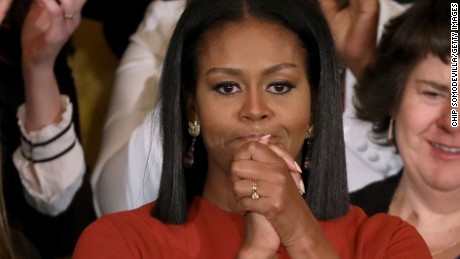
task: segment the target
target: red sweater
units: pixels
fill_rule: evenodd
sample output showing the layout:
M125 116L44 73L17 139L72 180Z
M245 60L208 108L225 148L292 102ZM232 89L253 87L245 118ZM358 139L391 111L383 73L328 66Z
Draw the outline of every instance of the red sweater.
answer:
M243 216L226 212L211 204L202 198L196 198L192 206L188 223L180 225L167 225L150 216L153 203L148 204L135 210L108 215L104 216L89 226L80 237L73 258L181 258L233 258L237 253L242 242L243 232ZM398 218L384 214L379 214L368 218L360 208L352 206L347 216L332 220L320 222L321 227L328 238L342 258L393 258L431 258L429 251L425 243L414 227ZM284 249L280 249L280 258L289 258Z

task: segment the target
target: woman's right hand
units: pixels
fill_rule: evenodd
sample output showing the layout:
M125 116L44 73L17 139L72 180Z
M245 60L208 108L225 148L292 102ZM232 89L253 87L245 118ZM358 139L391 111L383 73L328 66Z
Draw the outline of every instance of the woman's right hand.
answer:
M367 65L373 62L375 56L377 37L377 31L379 11L379 0L344 0L347 2L344 7L339 6L338 0L320 0L319 3L332 31L337 48L343 60L357 78L361 76Z

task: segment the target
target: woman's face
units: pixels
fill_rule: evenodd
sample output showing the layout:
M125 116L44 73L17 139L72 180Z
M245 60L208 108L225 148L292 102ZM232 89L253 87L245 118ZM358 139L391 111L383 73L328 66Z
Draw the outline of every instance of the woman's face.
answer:
M455 128L451 127L450 77L450 65L442 62L439 58L429 55L418 64L409 76L403 94L400 108L395 117L396 121L395 127L397 144L404 163L405 171L412 180L435 189L445 191L460 187L460 127Z
M271 134L270 143L282 145L296 160L300 161L301 148L310 122L310 89L306 73L305 52L297 35L279 25L250 18L240 22L225 24L204 34L199 47L196 96L190 98L189 103L190 112L189 119L198 121L201 126L201 132L208 155L209 170L217 169L223 171L228 170L234 151L243 144L249 141L254 141L266 134Z

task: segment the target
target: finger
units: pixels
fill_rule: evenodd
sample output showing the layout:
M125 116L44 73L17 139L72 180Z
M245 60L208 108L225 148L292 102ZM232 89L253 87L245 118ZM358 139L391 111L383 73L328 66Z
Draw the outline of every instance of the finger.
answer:
M286 150L277 145L270 145L269 147L279 156L285 161L288 167L291 171L291 175L293 178L301 195L305 194L305 188L302 180L300 175L302 172L299 165L297 163L290 155ZM271 135L265 135L257 142L268 145L269 141Z
M236 199L237 200L239 200L250 197L249 198L253 199L252 194L253 196L254 191L257 192L259 199L263 197L269 197L270 195L270 191L269 191L271 188L269 183L265 181L261 180L243 179L242 180L236 181L233 184L233 188ZM253 187L254 182L255 184L255 190Z
M43 5L44 6L49 15L51 24L52 24L51 29L55 28L57 26L59 27L60 24L62 24L64 18L63 13L58 3L54 0L35 0L34 3Z
M264 171L264 166L260 166L257 162L249 160L244 160L239 162L237 166L241 166L241 169L235 169L232 174L233 186L234 193L238 200L245 197L250 197L252 193L253 187L253 181L255 181L257 186L256 187L258 194L265 197L270 196L268 192L269 190L278 187L268 187L272 181L272 177ZM305 193L305 189L303 181L300 174L296 172L291 172L291 176L300 194L302 195ZM257 172L246 169L251 167L252 168L257 168ZM271 164L270 169L274 168ZM267 177L265 178L259 178L261 177ZM276 185L279 186L284 186L282 185Z
M233 159L234 161L241 160L253 160L261 162L270 164L279 163L280 157L266 145L258 142L248 142L238 149L235 153Z
M302 179L300 174L295 172L291 172L291 175L294 180L295 183L298 189L300 194L303 195L305 192L305 187Z
M242 197L237 204L237 208L239 212L244 213L251 212L255 212L263 215L267 215L269 212L274 210L274 205L270 198L265 195L262 195L259 199L255 200L250 197Z
M291 157L289 153L279 146L271 145L269 145L270 148L279 156L285 161L288 166L292 171L302 173L302 172L296 161ZM259 141L258 142L263 144L268 145L271 135L266 135L262 137L261 137Z
M339 11L338 6L336 0L319 0L320 7L326 15L327 13L328 15L337 13Z
M305 202L303 198L295 188L292 184L292 189L285 186L290 186L290 184L286 185L277 185L266 182L261 182L257 181L257 192L259 195L259 199L253 199L250 194L248 197L248 190L251 190L252 195L252 181L247 180L243 183L241 188L247 188L240 193L237 198L237 210L242 213L251 212L255 212L266 215L266 216L275 214L283 211L287 205L293 202L301 202L303 205Z
M283 159L290 170L294 172L302 173L302 171L299 165L298 164L286 150L282 148L278 145L270 144L272 145L268 145L272 151L274 151L279 157Z
M379 12L379 1L377 0L357 0L359 7L360 12L363 13L374 14Z
M276 175L285 175L290 171L282 160L278 163L267 163L261 162L254 160L250 160L246 159L244 160L237 160L232 162L230 169L232 176L232 180L235 181L242 179L253 179L268 180L277 181L281 179L275 179L279 176ZM279 159L279 157L276 158Z
M61 7L65 13L70 13L76 16L79 15L80 15L81 10L85 2L84 0L61 0Z
M260 138L258 142L266 145L268 144L271 136L269 133L268 135L266 135Z

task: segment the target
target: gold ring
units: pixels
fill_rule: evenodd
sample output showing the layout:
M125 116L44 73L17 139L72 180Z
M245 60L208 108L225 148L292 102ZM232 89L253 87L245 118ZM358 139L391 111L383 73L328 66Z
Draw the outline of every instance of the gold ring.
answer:
M260 198L259 194L257 192L257 184L255 180L253 180L252 187L252 191L251 198L254 200L256 200Z
M64 14L64 18L70 20L74 19L74 15L72 14Z

